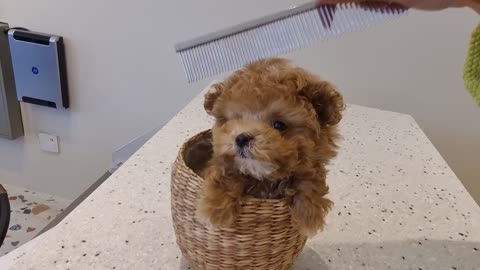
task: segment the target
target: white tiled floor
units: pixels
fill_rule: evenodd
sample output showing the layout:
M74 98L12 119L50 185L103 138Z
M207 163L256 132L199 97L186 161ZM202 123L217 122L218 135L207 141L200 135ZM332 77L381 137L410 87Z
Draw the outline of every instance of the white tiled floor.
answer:
M72 201L61 198L38 192L18 187L2 184L7 191L11 208L11 218L8 232L4 243L0 248L0 257L27 242L35 236L60 213L72 202Z

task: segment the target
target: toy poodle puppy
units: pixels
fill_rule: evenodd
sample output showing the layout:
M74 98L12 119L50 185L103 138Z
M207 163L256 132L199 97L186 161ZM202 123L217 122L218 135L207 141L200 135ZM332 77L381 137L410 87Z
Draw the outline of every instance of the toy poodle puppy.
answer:
M213 156L201 174L205 180L198 208L198 216L216 226L228 226L233 224L240 210L242 200L250 196L266 199L276 199L285 198L290 205L293 221L302 233L310 236L323 229L325 217L333 203L326 196L329 191L326 181L327 171L326 166L336 155L337 125L341 119L344 106L342 95L328 82L320 79L301 68L292 66L286 59L271 58L252 63L235 72L223 82L214 84L205 97L204 106L207 112L216 119L212 132Z

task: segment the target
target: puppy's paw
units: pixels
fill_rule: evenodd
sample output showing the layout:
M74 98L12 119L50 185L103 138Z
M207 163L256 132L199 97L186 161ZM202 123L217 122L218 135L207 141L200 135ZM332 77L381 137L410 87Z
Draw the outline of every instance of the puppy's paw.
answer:
M209 228L213 227L210 221L209 215L207 213L204 209L198 208L197 209L195 213L195 219L199 222L201 223L208 228Z
M294 222L298 229L301 234L307 236L308 238L312 238L322 230L325 224L323 218L321 219L314 218L317 217L313 215L311 216L306 216L302 214L296 213L293 214L294 218Z
M197 219L201 222L207 225L212 225L215 227L228 227L233 225L238 215L238 204L234 200L230 199L226 199L221 202L217 200L209 200L207 197L201 200L198 208L196 214Z
M297 223L297 224L300 234L305 236L308 238L312 238L315 236L322 230L323 226L313 226L309 227L304 225L306 224Z
M325 218L328 212L333 204L330 200L323 198L316 201L301 200L296 200L293 206L292 211L292 217L296 226L299 228L300 233L310 238L314 236L319 232L323 230L325 225Z

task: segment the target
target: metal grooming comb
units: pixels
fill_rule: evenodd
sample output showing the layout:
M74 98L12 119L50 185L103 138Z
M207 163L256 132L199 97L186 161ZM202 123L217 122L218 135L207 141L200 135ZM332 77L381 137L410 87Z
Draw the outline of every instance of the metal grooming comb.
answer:
M347 32L351 32L363 29L373 24L392 19L404 14L407 9L397 5L389 5L377 3L356 4L352 3L333 5L321 5L316 1L295 7L245 23L187 41L176 44L175 49L180 56L184 69L187 81L191 82L236 69L244 65L260 59L283 54Z

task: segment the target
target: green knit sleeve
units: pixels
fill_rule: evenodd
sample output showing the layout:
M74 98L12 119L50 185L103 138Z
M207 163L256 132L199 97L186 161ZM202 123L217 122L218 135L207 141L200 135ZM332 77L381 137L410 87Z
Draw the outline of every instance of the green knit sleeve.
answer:
M464 76L463 76L466 87L478 105L480 106L480 23L472 34L470 43L465 64L464 69Z

